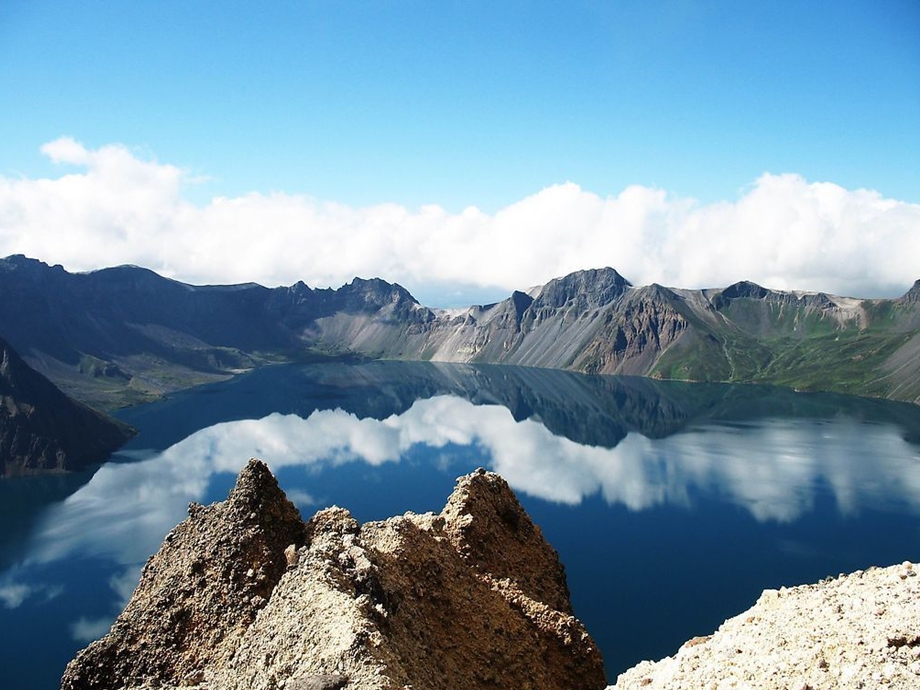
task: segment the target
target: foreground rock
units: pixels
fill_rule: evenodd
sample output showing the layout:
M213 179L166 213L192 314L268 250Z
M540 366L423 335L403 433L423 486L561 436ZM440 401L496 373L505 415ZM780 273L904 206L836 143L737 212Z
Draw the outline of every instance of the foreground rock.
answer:
M202 689L401 689L493 688L497 689L604 688L606 684L600 653L581 623L572 615L563 566L501 477L481 470L460 479L442 514L401 516L360 526L346 510L335 507L321 511L304 524L263 463L253 460L243 471L227 502L207 507L191 506L189 518L175 529L145 568L134 596L107 636L82 651L66 670L61 686L67 690L133 687L196 687Z
M861 571L819 584L765 591L753 608L725 622L713 636L691 639L673 656L654 663L645 661L620 676L614 690L676 690L680 688L759 688L765 690L829 690L839 688L873 688L912 689L920 686L920 564L905 563L898 566Z

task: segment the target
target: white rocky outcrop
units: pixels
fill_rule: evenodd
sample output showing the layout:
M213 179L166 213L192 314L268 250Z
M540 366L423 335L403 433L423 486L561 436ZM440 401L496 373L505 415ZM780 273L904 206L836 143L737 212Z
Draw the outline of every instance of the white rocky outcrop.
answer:
M842 688L887 688L904 690L920 688L920 564L907 562L896 566L868 569L818 583L764 592L752 608L726 621L712 636L695 638L685 643L675 655L656 662L643 662L621 675L612 690L740 689L787 690L828 690Z

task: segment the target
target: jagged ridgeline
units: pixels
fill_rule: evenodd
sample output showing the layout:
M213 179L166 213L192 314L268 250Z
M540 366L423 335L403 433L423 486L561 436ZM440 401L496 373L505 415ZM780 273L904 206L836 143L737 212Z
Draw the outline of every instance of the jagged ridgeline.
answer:
M302 283L271 289L251 283L228 286L193 286L170 280L143 268L124 266L77 275L19 255L0 260L0 329L31 364L70 394L103 409L155 398L166 392L225 377L265 363L335 356L511 364L610 374L628 374L680 380L772 383L808 390L825 390L920 402L920 280L900 299L862 299L815 293L779 292L744 281L723 289L685 290L654 285L635 287L611 268L576 272L494 304L447 311L422 306L403 288L378 279L358 279L338 289L313 289Z
M602 690L606 685L603 662L595 642L572 612L564 567L503 478L481 470L461 478L440 514L411 514L360 525L345 508L327 507L304 523L263 462L250 460L226 501L206 507L192 504L189 518L170 532L158 553L147 562L132 598L107 635L80 652L65 670L61 690L99 690L136 687L248 689L255 688L388 690L407 687L446 690L465 688Z

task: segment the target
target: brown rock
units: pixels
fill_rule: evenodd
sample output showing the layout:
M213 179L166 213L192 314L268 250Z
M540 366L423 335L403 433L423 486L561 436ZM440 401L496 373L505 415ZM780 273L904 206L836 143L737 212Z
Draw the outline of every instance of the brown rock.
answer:
M242 472L227 501L207 507L190 505L190 517L168 534L158 553L148 561L133 597L108 634L79 653L65 671L62 689L116 688L139 679L160 684L191 685L202 677L205 669L225 658L264 604L286 568L284 549L288 544L305 542L304 526L296 507L289 502L264 463L252 459Z
M82 652L66 670L63 688L139 687L145 684L194 685L202 690L293 688L431 689L476 688L536 690L562 688L601 690L606 684L600 653L580 622L571 615L564 568L502 478L481 470L460 480L441 515L407 515L361 525L342 507L323 509L304 525L291 520L290 506L262 464L252 461L226 503L200 509L180 527L148 565L136 594L107 637ZM229 535L260 534L258 558L247 549L222 546ZM191 577L189 563L208 562Z
M348 678L338 675L321 675L300 678L296 678L286 685L286 690L340 690L348 685Z
M565 571L556 551L544 538L539 527L535 525L519 503L509 485L499 475L480 469L470 475L460 478L441 515L445 521L445 529L454 547L475 571L499 580L508 579L530 598L540 601L562 612L571 613Z

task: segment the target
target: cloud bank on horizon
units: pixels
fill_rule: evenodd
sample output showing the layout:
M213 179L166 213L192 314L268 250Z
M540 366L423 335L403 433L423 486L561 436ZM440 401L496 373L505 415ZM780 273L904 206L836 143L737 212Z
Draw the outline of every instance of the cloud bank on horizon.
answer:
M356 207L299 193L254 191L237 197L216 197L204 204L190 202L187 192L195 181L179 167L140 155L121 143L90 149L64 136L40 147L43 154L68 170L55 178L0 177L0 256L21 253L77 272L127 263L141 265L188 283L221 284L252 281L273 287L302 280L313 287L336 287L356 277L380 277L415 290L422 286L450 301L451 291L459 288L524 289L579 269L612 266L637 286L654 282L674 287L716 287L747 279L777 289L817 290L859 297L892 296L904 293L920 275L920 205L888 198L868 189L846 189L831 182L809 181L794 173L764 173L734 199L705 204L651 187L632 185L615 196L601 196L570 182L551 185L490 214L473 207L451 214L435 204L412 209L395 203Z

